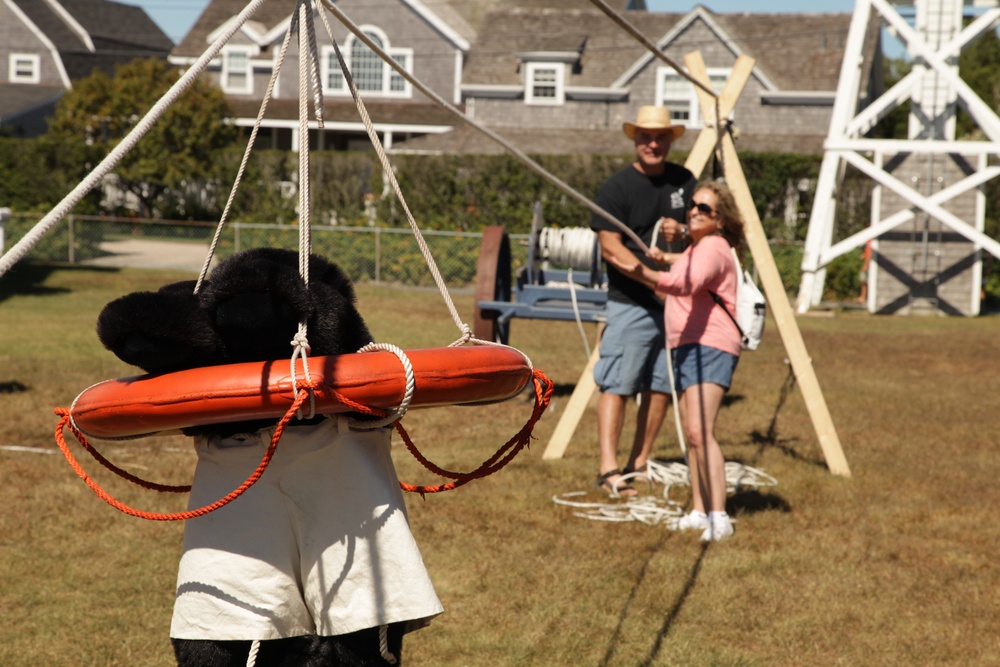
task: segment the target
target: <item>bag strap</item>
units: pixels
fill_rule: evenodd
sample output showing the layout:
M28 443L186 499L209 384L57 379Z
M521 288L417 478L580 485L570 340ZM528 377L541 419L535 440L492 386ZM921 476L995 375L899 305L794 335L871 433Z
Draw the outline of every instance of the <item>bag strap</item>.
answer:
M742 342L746 343L748 339L743 330L734 316L729 310L720 296L715 292L709 290L708 292L716 304L720 306L732 322L736 327ZM731 252L736 269L737 291L737 299L740 285L742 278L742 268L740 264L734 248L730 247Z
M720 306L736 327L742 339L746 338L745 334L737 321L733 315L725 305L721 297L716 292L708 291L714 302Z

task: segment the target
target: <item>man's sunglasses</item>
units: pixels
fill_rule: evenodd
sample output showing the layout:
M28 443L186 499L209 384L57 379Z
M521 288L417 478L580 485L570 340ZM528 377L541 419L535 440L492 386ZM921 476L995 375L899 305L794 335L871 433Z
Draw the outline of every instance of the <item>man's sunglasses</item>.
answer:
M702 214L707 216L711 216L715 213L714 209L708 205L703 203L692 202L689 208L692 209L696 209Z

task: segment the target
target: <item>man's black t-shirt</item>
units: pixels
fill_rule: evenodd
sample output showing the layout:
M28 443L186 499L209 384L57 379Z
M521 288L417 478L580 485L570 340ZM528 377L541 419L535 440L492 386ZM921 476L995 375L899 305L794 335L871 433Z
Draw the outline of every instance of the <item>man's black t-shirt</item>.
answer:
M599 189L596 202L599 206L629 227L644 242L651 247L655 244L652 234L657 221L662 217L675 219L683 224L697 182L693 174L682 166L667 162L663 173L657 176L645 175L631 165L613 174ZM612 301L635 304L650 309L660 309L662 304L650 288L623 275L612 266L606 265L608 276L608 298ZM652 260L647 258L635 242L614 224L595 213L589 226L595 231L611 231L621 234L624 245L649 267L656 268Z

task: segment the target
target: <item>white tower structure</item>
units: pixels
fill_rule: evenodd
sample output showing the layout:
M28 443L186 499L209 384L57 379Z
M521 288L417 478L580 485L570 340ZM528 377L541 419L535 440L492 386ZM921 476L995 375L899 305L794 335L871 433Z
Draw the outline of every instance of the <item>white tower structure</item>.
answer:
M989 165L990 156L1000 156L1000 118L958 75L958 54L980 36L1000 25L998 0L920 0L890 3L886 0L859 0L855 6L806 240L797 309L801 313L821 302L827 265L836 258L872 242L873 253L868 278L867 309L871 312L907 314L921 312L979 315L983 249L1000 258L1000 242L983 235L985 207L982 185L1000 174L1000 167ZM914 62L910 74L859 111L864 37L874 19L883 22L905 45ZM870 225L862 231L834 243L836 193L848 164L874 180ZM906 101L911 101L907 140L864 138L881 119ZM976 140L955 140L956 107L962 107L982 131ZM903 5L915 7L915 26L911 27L895 8ZM963 29L963 15L965 6L976 9L976 18Z

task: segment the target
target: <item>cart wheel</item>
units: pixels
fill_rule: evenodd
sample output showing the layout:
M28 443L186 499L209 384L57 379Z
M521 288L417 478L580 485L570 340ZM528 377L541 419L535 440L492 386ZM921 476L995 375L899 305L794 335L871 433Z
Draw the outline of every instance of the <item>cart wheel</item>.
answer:
M498 323L499 311L481 308L479 304L484 301L494 301L509 302L511 297L511 256L509 236L503 226L489 226L484 230L477 264L475 299L474 334L476 338L507 344L509 339L509 321L503 324Z

